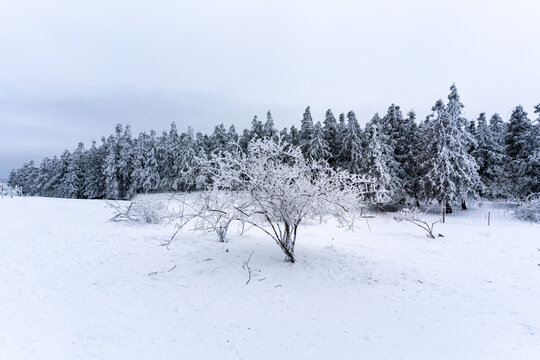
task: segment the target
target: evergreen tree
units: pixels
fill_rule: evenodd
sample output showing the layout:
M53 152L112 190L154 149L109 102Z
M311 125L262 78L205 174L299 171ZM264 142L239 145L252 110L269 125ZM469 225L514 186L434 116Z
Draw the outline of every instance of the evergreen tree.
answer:
M252 121L251 134L250 141L255 140L262 139L264 135L263 134L263 124L260 120L259 121L257 116L255 115Z
M416 180L418 177L418 166L417 162L421 148L419 145L421 143L420 138L421 137L418 125L416 123L416 113L412 110L409 111L405 120L403 135L396 144L397 160L402 170L402 182L405 192L410 196L417 200L419 191Z
M39 169L34 166L34 161L29 161L31 162L26 163L20 168L12 171L9 176L8 185L11 187L15 187L17 186L21 188L24 195L36 195L36 182L38 178L39 173Z
M468 152L468 145L474 142L469 133L464 127L466 123L461 116L463 105L460 101L455 85L452 85L447 106L440 100L435 104L431 118L427 120L423 136L426 140L423 157L421 160L423 169L420 181L424 198L428 199L435 199L445 204L448 213L452 211L450 203L461 200L464 207L464 199L468 196L476 194L481 185L477 171L478 167L474 159Z
M106 139L102 137L102 144L98 149L94 140L86 156L86 168L83 187L84 187L84 196L91 199L102 198L105 196L105 177L103 173L103 166L106 155L106 144L105 146Z
M362 133L354 112L350 110L347 116L347 129L344 136L341 149L340 158L342 162L342 167L346 168L352 173L359 173L362 169L362 154L363 150L362 145Z
M222 151L226 149L228 144L228 135L223 123L220 124L216 126L215 125L214 131L211 137L211 145L212 151Z
M71 154L69 150L65 150L60 158L62 165L62 174L59 186L57 190L57 196L65 198L76 198L78 190L77 185L77 181L76 170L74 167L74 162Z
M347 168L348 166L347 161L348 163L348 151L345 149L344 140L346 137L348 130L345 114L344 113L340 113L338 121L336 127L337 134L336 149L337 153L335 162L335 166L342 168Z
M81 141L71 155L63 182L64 182L63 186L66 193L62 197L75 198L84 198L84 188L85 166L85 162L84 145Z
M137 149L135 155L135 161L133 177L137 189L146 193L150 191L157 191L161 182L157 152L157 146L156 133L152 130L149 135L144 133L140 133L137 143ZM177 159L174 160L172 172L177 173L176 167L178 163ZM177 184L172 184L173 188Z
M158 188L165 191L173 191L177 190L176 185L176 180L178 176L177 170L180 165L178 164L180 155L180 137L175 123L173 122L168 133L163 133L162 139L158 143L156 151L156 160L158 164L160 181ZM223 138L223 134L225 131L222 125L215 127L219 134L217 136ZM221 146L220 139L216 139L216 142L215 146Z
M105 176L105 182L106 186L105 193L105 197L109 199L120 199L119 179L118 175L117 164L119 155L119 151L116 139L113 135L108 137L106 146L107 150L107 154L104 161L103 166L103 172ZM120 129L121 132L121 126L119 123L116 128L117 134Z
M472 138L475 140L473 143L469 144L469 148L468 151L469 153L473 153L475 151L478 144L477 143L477 126L475 121L470 119L467 129Z
M488 125L485 113L481 113L477 120L477 124L475 128L476 141L477 145L472 153L479 167L478 173L486 190L486 196L495 197L501 193L500 182L502 176L503 164L503 148L497 136L492 131Z
M248 144L251 142L252 136L251 132L247 129L244 129L242 135L239 140L239 145L243 152L246 153L248 149Z
M387 145L385 151L389 151L387 166L390 172L391 177L400 185L395 188L393 194L395 200L404 200L406 196L405 189L405 183L413 181L405 170L406 162L409 161L409 156L411 136L411 124L403 116L400 107L392 103L388 109L386 114L380 121L380 132L379 136L383 144Z
M239 145L239 137L238 133L237 133L234 125L231 125L227 133L227 139L226 150L230 152L236 150Z
M133 140L131 136L131 130L129 125L126 125L123 133L118 142L119 147L118 170L120 189L120 196L124 199L130 199L136 194L136 185L132 177L134 168L133 164L134 160L134 151Z
M301 145L300 144L300 134L297 128L293 125L292 125L290 129L290 134L289 132L290 137L290 141L292 145L297 146Z
M500 146L504 146L505 143L506 125L503 121L499 114L495 113L490 119L489 124L489 130L496 141Z
M327 142L324 137L324 134L322 126L320 122L317 122L314 127L313 135L310 145L309 143L308 151L309 157L315 160L328 160L331 155L329 146Z
M531 193L540 191L539 186L539 181L536 177L535 164L534 158L536 137L534 126L521 105L519 105L513 111L507 129L505 139L505 147L506 163L505 170L507 182L507 188L510 195L516 198L523 198Z
M333 114L331 108L326 111L323 129L323 137L328 145L329 156L328 157L328 161L331 166L335 166L339 155L340 149L338 135L338 126L337 121Z
M305 110L303 116L299 133L299 145L302 150L303 154L307 156L309 152L309 145L313 139L314 127L313 121L309 105Z
M280 132L280 136L279 134L280 140L281 142L292 143L292 141L289 133L287 127L284 127Z
M277 136L277 131L274 126L274 123L270 110L268 110L267 115L267 119L263 127L263 137L267 139L272 139L277 140L278 134Z
M133 171L132 146L131 135L129 126L124 130L121 124L117 124L115 131L115 136L110 136L107 140L107 154L103 166L103 170L105 177L105 183L106 187L105 192L107 198L112 199L130 199L134 194L134 185L131 176Z
M199 170L197 164L197 156L205 156L202 144L197 139L193 134L193 129L188 126L188 130L182 137L181 165L181 169L179 179L179 189L184 191L193 189L197 184L197 179L199 174Z
M381 134L379 130L382 126L380 117L376 113L373 118L367 123L365 132L366 144L363 154L362 172L365 176L373 181L372 188L374 194L379 193L382 189L390 191L390 196L396 198L396 193L401 193L402 187L398 179L391 173L391 169L388 165L394 162L391 149L389 145L382 141ZM372 199L377 203L381 203L381 199Z

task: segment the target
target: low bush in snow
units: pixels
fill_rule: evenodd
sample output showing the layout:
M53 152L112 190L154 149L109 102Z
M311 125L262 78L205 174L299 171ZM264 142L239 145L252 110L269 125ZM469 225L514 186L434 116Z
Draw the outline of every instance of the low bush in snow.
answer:
M138 221L152 224L156 224L161 222L165 219L169 217L166 205L162 201L156 200L138 200L131 202L128 206L123 206L116 202L109 202L108 205L115 209L116 215L110 220L117 221Z
M528 201L522 204L516 209L515 214L519 219L527 221L536 222L540 222L540 198Z
M217 224L215 231L226 229L232 220L239 220L258 228L274 240L286 255L286 261L295 262L294 250L299 224L306 220L315 218L321 220L331 216L343 225L352 227L361 207L369 203L374 191L369 181L355 174L333 169L326 162L308 161L303 155L300 149L289 144L268 140L261 140L250 143L247 152L222 152L214 155L201 166L213 181L203 193L200 203L194 206L199 209L197 214L203 218L204 222L212 227ZM386 190L377 188L377 198L385 198ZM221 199L211 195L221 192Z
M434 225L439 221L432 222L431 224L424 220L424 213L419 210L418 208L414 208L410 209L405 208L398 211L394 218L398 222L408 222L413 224L421 228L426 232L428 237L435 239L434 230Z

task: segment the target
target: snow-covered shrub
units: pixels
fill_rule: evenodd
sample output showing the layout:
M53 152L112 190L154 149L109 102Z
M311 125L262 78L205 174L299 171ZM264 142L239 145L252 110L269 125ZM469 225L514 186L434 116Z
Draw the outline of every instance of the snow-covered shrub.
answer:
M166 205L162 201L156 200L139 200L131 202L128 206L123 206L118 203L109 202L108 205L115 209L116 215L110 220L117 221L137 221L154 224L157 224L169 217L168 214Z
M536 199L525 202L518 207L515 212L515 216L522 220L534 222L540 222L540 198Z
M207 231L216 233L220 242L225 242L228 229L231 223L235 220L241 220L241 214L238 208L240 199L236 192L226 191L214 191L210 190L200 192L197 200L189 206L193 211L192 213L195 221L195 230Z
M409 222L421 228L426 231L428 237L435 239L434 230L434 225L439 222L437 221L430 224L424 220L424 213L417 208L409 209L405 208L400 210L393 218L398 222Z
M249 144L247 153L239 151L215 154L205 163L204 168L210 174L213 181L206 191L214 192L224 191L228 194L234 194L234 199L227 205L236 210L235 217L260 229L275 241L286 255L286 261L295 262L294 250L299 224L309 218L322 219L331 216L344 225L352 226L358 211L366 202L368 181L360 176L344 171L334 170L325 162L307 161L300 149L291 145L270 140L259 140Z
M9 186L6 182L0 181L0 197L7 196L11 197L16 196L22 196L22 190L19 186L15 185L14 187Z
M165 204L161 201L154 200L156 201L138 201L134 202L133 212L139 217L140 221L147 223L157 224L167 218L167 210Z

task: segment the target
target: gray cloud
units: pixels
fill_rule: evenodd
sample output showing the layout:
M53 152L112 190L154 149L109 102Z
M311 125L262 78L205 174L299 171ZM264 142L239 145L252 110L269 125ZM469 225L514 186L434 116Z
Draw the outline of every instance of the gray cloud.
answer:
M253 114L262 115L270 107L279 126L287 126L300 119L304 106L311 105L316 118L321 118L328 106L339 112L354 109L364 122L375 112L383 112L392 101L407 109L414 108L423 118L437 98L445 97L452 82L457 83L469 117L475 117L480 111L499 112L504 116L519 102L529 109L540 101L538 61L540 57L538 21L540 4L537 0L495 1L480 0L443 2L426 0L393 1L154 1L32 1L18 0L0 4L0 161L0 176L26 156L37 158L75 147L79 139L86 142L111 132L116 122L131 123L135 132L152 128L163 131L173 119L182 129L189 125L206 132L217 122L234 123L239 128L248 126Z

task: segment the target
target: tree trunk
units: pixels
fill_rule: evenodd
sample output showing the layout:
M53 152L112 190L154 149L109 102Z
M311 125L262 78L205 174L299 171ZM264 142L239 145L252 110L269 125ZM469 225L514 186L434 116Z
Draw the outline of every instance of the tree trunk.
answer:
M295 263L294 250L295 241L296 233L296 226L294 226L294 231L288 223L285 223L284 226L285 227L284 232L284 238L282 238L279 244L286 256L285 262Z
M452 208L447 200L445 205L446 213L447 214L451 214L452 212Z
M461 205L462 210L467 210L467 208L465 200L462 200Z

